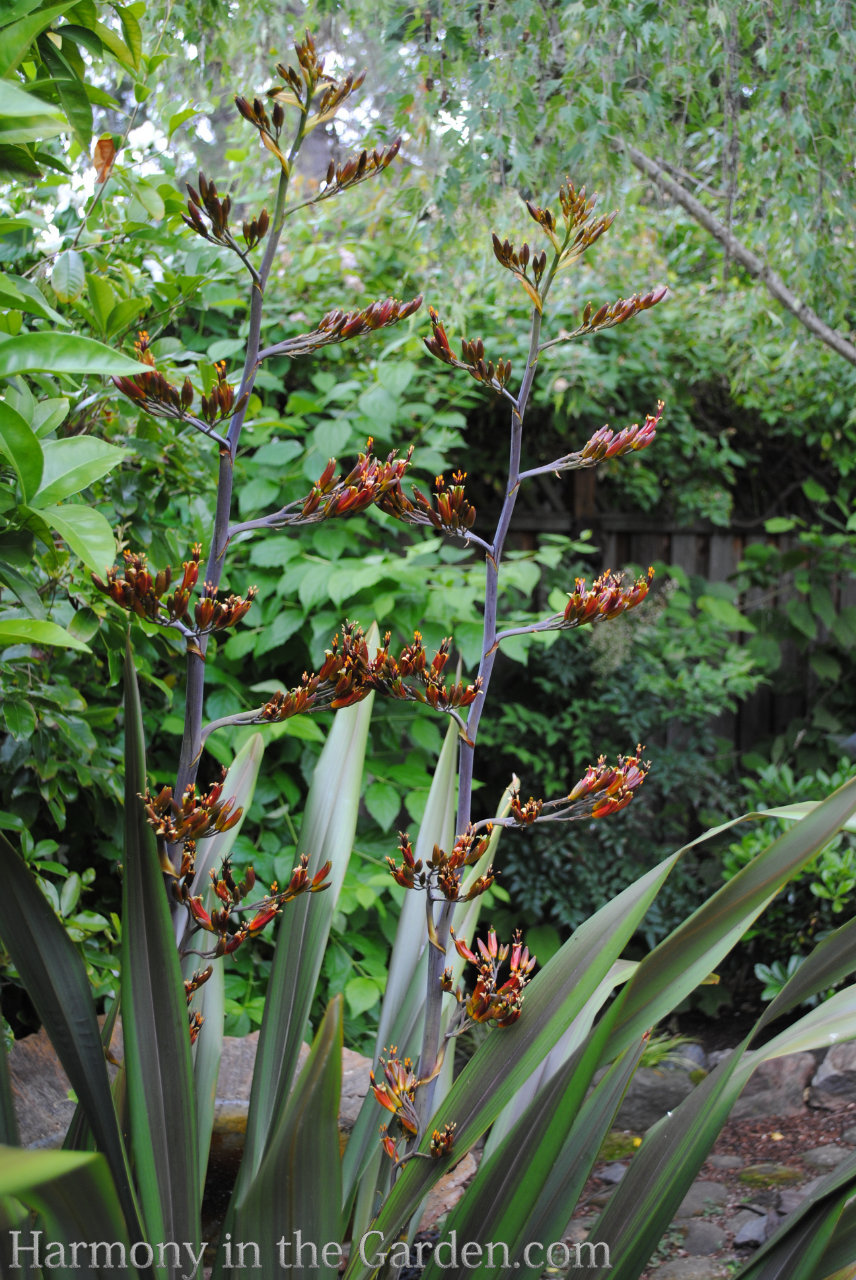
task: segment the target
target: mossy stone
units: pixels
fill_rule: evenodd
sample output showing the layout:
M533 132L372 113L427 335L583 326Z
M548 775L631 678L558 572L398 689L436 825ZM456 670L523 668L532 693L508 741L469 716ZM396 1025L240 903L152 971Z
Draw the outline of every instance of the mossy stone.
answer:
M641 1139L638 1135L620 1130L613 1130L606 1136L598 1154L598 1161L612 1162L630 1157L636 1152L641 1144Z
M745 1167L738 1175L739 1181L750 1186L778 1186L798 1182L804 1179L806 1175L803 1171L789 1166L772 1162L765 1162Z

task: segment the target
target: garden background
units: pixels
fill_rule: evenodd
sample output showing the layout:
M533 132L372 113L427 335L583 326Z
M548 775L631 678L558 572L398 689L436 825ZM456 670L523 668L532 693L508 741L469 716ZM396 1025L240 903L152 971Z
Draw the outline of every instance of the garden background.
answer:
M290 225L268 287L267 335L280 342L329 309L424 293L455 332L490 333L519 369L525 360L519 302L495 267L489 232L518 233L530 222L520 195L541 204L567 176L621 211L608 239L556 285L574 317L585 302L669 285L668 300L633 323L552 353L530 412L543 462L579 446L605 421L617 430L667 402L656 448L521 499L504 578L506 618L563 608L573 576L654 562L657 586L643 609L576 636L521 637L504 645L492 720L485 720L476 776L494 797L516 770L524 793L561 791L597 757L643 742L654 765L642 796L610 822L506 834L489 916L503 936L522 919L540 960L621 886L706 827L748 809L822 796L852 773L856 708L849 653L856 638L853 367L854 36L852 5L615 3L371 4L169 3L11 3L0 18L0 330L90 336L130 355L140 328L175 381L196 368L207 389L244 347L246 292L240 265L184 227L185 185L201 169L254 208L263 201L256 144L234 114L233 93L252 96L306 25L344 69L372 68L361 105L311 136L299 178L308 194L366 130L377 147L404 136L398 161L356 199L326 202ZM121 671L126 620L90 583L124 544L145 550L153 564L180 563L207 531L217 460L198 436L137 412L104 377L61 371L49 359L25 377L8 368L0 414L0 676L3 723L0 824L21 847L106 995L115 988L120 887ZM249 520L304 493L330 457L353 458L371 435L379 453L413 446L417 481L466 465L469 497L488 522L502 501L496 448L505 449L505 415L465 376L445 377L424 350L425 313L324 360L270 360L257 378L239 456L238 511ZM398 646L420 629L429 648L451 633L466 672L475 672L481 641L479 573L470 553L437 537L409 536L371 509L362 519L232 548L229 589L259 584L261 604L209 662L206 718L231 714L315 668L343 615L390 629ZM357 848L338 905L317 1009L344 990L348 1043L371 1046L397 912L384 857L423 810L442 734L435 716L386 703L373 716ZM705 1011L754 1009L847 907L856 879L854 838L841 834L784 894L700 997ZM304 798L325 733L324 718L301 717L267 729L267 766L233 854L265 883L289 877ZM182 729L183 644L144 622L134 627L152 777L168 783ZM680 868L646 919L640 954L769 840L774 823ZM244 1033L259 1024L271 954L263 940L237 954L227 975L227 1032ZM9 963L3 972L2 1015L19 1035L35 1017ZM46 468L36 481L15 435L14 414L36 418ZM248 730L210 738L201 780L231 760ZM20 110L21 85L44 102L43 115Z

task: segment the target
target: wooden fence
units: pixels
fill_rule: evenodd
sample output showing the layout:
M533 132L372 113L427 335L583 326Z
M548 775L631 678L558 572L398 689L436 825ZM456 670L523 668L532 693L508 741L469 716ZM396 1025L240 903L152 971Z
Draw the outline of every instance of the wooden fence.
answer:
M540 533L551 532L576 536L584 529L591 529L598 552L592 562L592 570L621 569L630 563L644 567L656 561L681 567L688 575L698 575L714 582L725 582L734 574L749 544L765 542L785 551L792 541L789 535L769 536L760 528L725 529L703 521L689 525L663 525L662 520L639 513L599 512L595 506L594 472L586 471L574 473L573 505L563 509L544 493L549 504L537 510L517 509L513 527L518 546L534 545ZM807 661L792 642L783 641L783 667L771 681L742 703L736 713L716 718L715 730L742 752L783 731L795 720L805 715L815 679ZM837 605L856 605L856 577L839 583ZM749 610L760 605L761 591L750 589L740 603ZM795 589L785 581L774 599L779 609ZM735 638L745 643L745 634Z

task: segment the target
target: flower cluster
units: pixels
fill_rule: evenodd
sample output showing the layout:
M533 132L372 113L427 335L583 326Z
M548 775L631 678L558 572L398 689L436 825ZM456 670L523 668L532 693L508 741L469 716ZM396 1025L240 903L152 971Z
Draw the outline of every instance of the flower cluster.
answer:
M510 812L517 826L528 826L537 821L543 811L543 801L532 797L524 804L520 803L519 791L513 791L510 802Z
M519 791L512 792L509 816L475 823L476 830L499 826L524 829L537 823L600 818L620 810L630 803L636 790L644 781L649 768L648 762L642 760L643 747L638 744L634 756L618 756L616 765L608 765L604 757L600 757L596 765L590 766L568 794L552 800L532 798L521 804Z
M124 576L114 567L108 568L106 582L93 573L92 580L97 589L106 594L118 605L149 621L165 624L178 622L188 617L188 608L191 592L198 580L202 547L198 543L193 546L189 560L183 563L183 577L170 596L164 598L172 583L172 568L168 566L153 575L149 570L146 555L123 551Z
M490 929L487 942L477 939L478 956L471 950L465 940L452 936L456 950L461 957L477 967L478 977L469 997L459 989L454 993L459 1005L465 1007L467 1017L473 1022L488 1023L502 1028L511 1026L520 1016L523 1000L523 991L536 962L536 957L530 957L528 949L523 946L519 932L515 934L512 944L499 945L495 931ZM499 986L500 968L509 957L510 952L509 977ZM446 970L447 988L449 980Z
M311 105L315 106L315 116L304 125L304 132L331 118L351 93L362 84L365 74L349 75L339 82L323 72L323 59L318 57L311 35L307 34L303 42L294 43L299 68L278 63L276 70L285 83L268 90L268 97L275 101L269 116L262 101L256 96L251 104L245 97L236 96L235 104L242 117L257 129L262 144L277 157L286 174L290 169L290 159L279 146L284 122L283 104L295 106L307 117ZM325 86L313 105L318 85L323 82Z
M236 95L234 101L239 114L256 128L259 132L263 141L270 151L278 150L277 146L284 123L284 112L281 104L277 103L272 110L272 116L269 116L264 104L258 97L254 97L252 104L241 95ZM282 67L277 67L278 71L282 72Z
M210 872L213 891L222 906L207 911L201 895L193 895L191 891L195 874L195 843L189 839L185 844L181 868L173 883L173 895L186 909L193 926L215 936L217 940L212 950L199 953L205 958L214 958L233 953L249 938L258 934L281 911L282 906L306 892L315 893L330 887L327 878L332 865L327 861L311 878L308 871L308 857L302 854L286 888L281 891L274 882L269 893L250 905L241 905L255 886L256 878L252 867L248 868L245 878L240 884L233 878L229 859L224 860L219 873ZM245 913L253 913L250 919L238 918Z
M501 265L511 272L522 285L539 313L542 309L543 301L538 288L546 268L547 256L545 250L540 253L531 251L528 243L524 242L518 251L508 239L501 241L494 232L492 238L494 254Z
M466 537L475 522L476 510L465 497L464 486L466 473L458 471L453 474L451 486L447 486L443 475L435 476L433 501L425 496L416 486L412 487L413 499L412 503L403 493L400 484L391 486L377 500L377 504L382 511L406 523L429 526L442 533Z
M600 757L596 765L588 767L583 777L577 783L567 797L568 802L575 803L585 799L592 803L591 817L600 818L620 810L630 803L634 792L643 782L650 766L642 758L643 747L637 743L635 755L626 757L620 755L616 766L607 765L604 757Z
M581 451L581 465L588 466L594 465L602 460L619 457L628 452L644 449L653 442L664 407L663 401L658 401L656 413L647 415L643 426L635 423L614 434L608 426L603 427L591 437Z
M654 576L654 567L649 567L647 575L638 577L629 587L624 587L622 576L607 571L594 581L591 587L587 589L584 579L576 579L574 592L570 595L561 618L560 628L579 626L600 619L609 620L634 607L643 601L647 595Z
M383 463L371 454L373 441L369 437L365 453L358 454L358 461L346 476L337 475L335 459L331 459L300 508L300 517L304 522L312 519L321 520L336 516L357 514L373 503L381 501L388 492L400 485L401 478L409 465L412 452L412 448L403 459L398 458L395 452L391 452Z
M408 1057L401 1060L397 1057L397 1048L393 1045L386 1051L390 1057L379 1059L385 1079L378 1084L373 1070L370 1074L372 1090L379 1104L391 1113L406 1133L415 1136L418 1132L418 1122L414 1101L417 1088L423 1083L416 1074L412 1060ZM395 1145L391 1139L384 1139L384 1145L389 1155L395 1158ZM392 1150L388 1147L387 1142L392 1143Z
M184 981L185 996L188 1007L189 1028L191 1045L195 1044L204 1022L204 1017L200 1011L192 1011L190 1007L195 994L213 974L213 966L209 965L203 970L194 972L191 978Z
M361 86L365 77L365 70L357 75L350 74L343 80L338 82L324 72L324 59L318 57L312 36L308 31L303 41L295 43L295 51L299 66L299 71L292 66L277 64L276 70L286 83L268 91L268 96L278 101L284 101L307 108L319 82L324 82L325 86L315 106L319 116L330 116L350 94Z
M197 797L195 783L189 784L185 790L180 804L173 798L173 788L165 785L154 798L147 789L144 799L146 819L158 838L172 844L182 841L202 839L230 829L240 821L243 811L241 807L235 808L234 797L223 800L223 781L212 785L208 791Z
M571 331L563 330L558 338L542 344L541 349L607 328L619 325L642 311L649 309L664 299L668 292L667 286L661 285L643 294L635 294L627 299L621 298L610 304L604 304L594 311L591 301L585 304L579 325Z
M416 1090L425 1082L417 1077L411 1059L398 1060L397 1048L393 1046L387 1051L389 1058L380 1058L385 1080L377 1083L374 1072L370 1072L371 1086L377 1101L386 1110L391 1112L401 1132L394 1136L390 1134L386 1125L381 1127L381 1145L386 1154L397 1164L403 1163L398 1154L398 1147L401 1137L414 1138L418 1136L419 1127L415 1104ZM433 1130L427 1158L439 1159L450 1154L454 1146L454 1138L457 1125L452 1122L444 1125L443 1130ZM406 1159L421 1153L410 1152Z
M171 567L167 566L154 574L148 569L146 555L124 551L124 577L115 566L107 570L106 581L95 574L90 575L95 586L120 606L155 624L179 628L189 641L209 633L234 627L248 612L257 593L257 587L248 587L246 598L232 594L221 600L215 587L209 581L203 584L202 594L195 604L192 618L189 609L191 593L198 580L202 549L200 544L194 544L189 561L183 562L183 576L171 594L167 595L173 580Z
M201 170L198 176L198 189L187 183L189 198L187 205L188 213L182 215L183 221L200 236L208 241L220 243L232 248L238 248L229 229L229 217L231 210L231 198L228 194L222 197L218 194L214 180L209 181ZM249 249L256 246L266 235L270 225L269 215L265 209L257 217L243 224L243 235ZM201 215L203 207L210 223L207 227Z
M114 377L113 382L117 389L152 416L187 423L222 444L222 440L212 429L244 407L246 396L236 399L234 389L225 377L225 365L222 361L215 366L217 380L207 396L203 394L201 398L201 418L191 413L195 392L190 379L186 377L180 389L156 370L149 344L149 335L141 330L134 349L139 361L150 366L152 371L130 377Z
M484 360L484 345L481 339L471 341L461 339L462 358L458 359L453 355L447 334L436 310L432 306L428 311L432 326L432 337L424 339L424 343L429 352L442 362L467 371L475 380L488 386L498 393L502 393L510 377L512 370L511 362L499 359L496 364Z
M401 138L399 137L388 147L380 150L376 148L371 151L363 150L340 165L331 159L320 193L315 202L350 188L383 171L393 160L400 150Z
M647 414L643 424L634 423L615 434L607 425L599 429L586 443L581 450L573 452L524 474L524 476L592 467L605 460L621 457L627 453L639 451L647 447L653 442L664 408L664 401L658 401L655 414Z
M233 412L243 407L246 397L242 397L236 403L234 389L226 380L225 361L215 363L216 381L207 395L203 394L200 399L201 416L210 427L229 418Z
M445 639L430 662L418 631L412 643L404 646L397 659L389 653L390 633L385 635L383 644L371 659L362 627L346 621L340 637L336 635L317 674L304 673L300 685L292 690L278 692L255 712L242 713L208 725L206 734L223 723L259 724L277 723L312 710L336 709L355 704L374 690L403 701L417 701L452 715L471 704L479 692L480 682L446 684L442 675L451 647L451 639Z
M294 336L263 350L259 354L260 361L274 355L285 355L291 357L308 355L325 346L367 334L400 322L415 313L422 304L422 296L418 295L406 302L393 298L373 302L361 310L347 312L340 309L335 309L325 314L313 331Z
M478 836L472 826L456 838L451 852L447 853L435 844L431 856L424 862L415 858L408 833L400 833L399 850L402 860L399 865L391 856L386 859L393 878L404 888L438 892L448 902L467 902L483 894L494 882L493 868L488 868L485 874L478 877L466 892L461 893L463 869L475 866L488 850L492 826L488 822L484 835Z
M439 1158L451 1154L454 1146L454 1137L457 1126L455 1122L444 1124L442 1131L433 1130L430 1146L430 1155L434 1158Z
M559 241L556 216L548 209L539 207L528 201L526 203L529 214L547 234L557 251L562 253L563 263L579 257L607 231L617 216L617 211L594 219L594 212L597 201L597 196L587 197L584 186L578 192L569 180L560 186L558 194L562 217L565 225L565 243Z

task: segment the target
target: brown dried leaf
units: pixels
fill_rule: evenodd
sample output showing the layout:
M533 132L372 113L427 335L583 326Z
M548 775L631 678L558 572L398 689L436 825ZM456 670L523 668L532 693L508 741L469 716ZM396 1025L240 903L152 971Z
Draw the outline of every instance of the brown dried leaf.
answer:
M96 181L103 184L110 175L116 155L116 149L111 135L103 135L95 145L93 156L93 163L96 170Z

